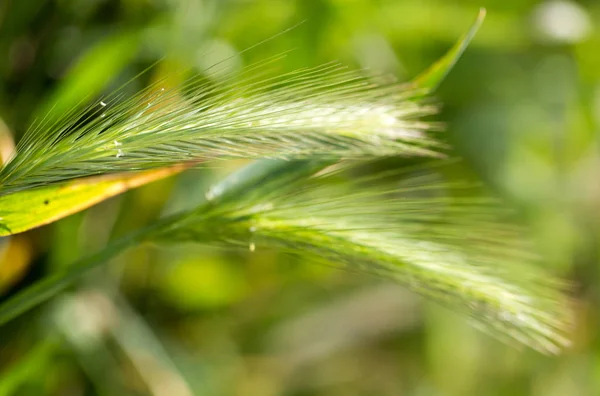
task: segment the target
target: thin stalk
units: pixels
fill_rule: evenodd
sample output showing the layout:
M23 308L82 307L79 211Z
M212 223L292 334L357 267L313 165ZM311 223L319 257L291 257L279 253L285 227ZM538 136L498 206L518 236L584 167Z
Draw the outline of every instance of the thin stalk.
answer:
M70 286L91 270L108 261L127 249L140 243L161 223L156 223L151 226L137 231L111 243L104 250L78 261L64 270L56 273L40 281L14 296L4 303L0 305L0 325L13 319L49 299Z
M93 269L112 259L129 248L140 244L153 238L158 233L163 234L173 227L181 227L189 217L189 212L164 218L149 225L111 242L101 251L78 261L67 268L38 282L0 305L0 325L9 321L49 299L71 286L83 276ZM210 210L215 206L244 194L250 194L268 184L271 188L289 183L312 174L332 164L328 161L299 161L263 160L252 163L235 172L211 188L207 194L207 200L194 211L195 215Z

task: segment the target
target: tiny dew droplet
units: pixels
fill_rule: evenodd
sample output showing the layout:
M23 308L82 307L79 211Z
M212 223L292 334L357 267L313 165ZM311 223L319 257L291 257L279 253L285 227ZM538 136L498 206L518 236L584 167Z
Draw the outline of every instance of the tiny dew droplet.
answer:
M107 104L105 102L101 101L100 100L100 104L102 107L106 107Z
M213 189L209 190L205 193L205 197L207 201L210 201L214 199L214 195L212 190Z
M256 247L254 242L252 242L249 244L249 248L250 252L254 252Z

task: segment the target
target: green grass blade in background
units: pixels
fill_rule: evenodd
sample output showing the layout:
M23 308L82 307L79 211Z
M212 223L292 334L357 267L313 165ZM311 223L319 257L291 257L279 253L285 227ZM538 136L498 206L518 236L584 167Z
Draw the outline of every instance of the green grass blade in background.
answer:
M9 396L17 394L20 387L24 384L36 379L49 363L53 357L60 349L60 343L55 339L46 339L38 343L24 356L9 369L2 372L0 379L0 396Z
M118 240L111 244L100 252L79 261L65 270L47 277L24 290L0 305L0 325L10 320L46 301L71 285L92 269L106 262L123 251L144 241L146 236L144 232L150 233L152 229L144 229L144 231L131 234L124 238Z
M434 92L450 71L466 49L483 23L486 15L486 11L483 7L477 16L476 20L470 28L455 44L446 54L425 71L414 79L411 84L416 88Z
M118 174L86 178L20 191L8 195L0 196L0 236L6 236L22 232L51 223L74 213L78 212L109 198L128 190L172 175L180 172L189 166L183 165L142 172Z
M74 113L78 108L92 100L104 90L126 66L130 64L136 54L140 44L140 33L136 31L120 31L101 40L93 46L78 59L75 64L68 72L57 88L36 112L36 119L46 119L45 124L50 126L52 122L64 117L65 113Z

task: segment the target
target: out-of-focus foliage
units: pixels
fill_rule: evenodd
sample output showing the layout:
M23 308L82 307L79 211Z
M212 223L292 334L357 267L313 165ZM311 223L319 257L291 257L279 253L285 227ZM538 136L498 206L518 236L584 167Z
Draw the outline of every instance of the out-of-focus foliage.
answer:
M186 68L200 73L226 58L218 73L209 74L216 84L228 73L290 50L280 65L283 72L336 60L408 80L440 56L464 31L481 5L488 8L488 20L437 96L445 106L439 118L447 122L447 132L442 136L495 191L518 206L521 220L532 227L545 265L572 281L578 323L573 348L557 358L517 351L470 328L461 317L422 302L404 290L377 279L306 263L302 256L292 257L265 248L244 252L193 247L144 247L128 252L88 278L82 286L36 311L0 328L0 392L9 395L114 395L118 394L189 395L592 395L600 393L600 318L600 261L598 255L600 186L597 180L600 109L600 3L555 0L547 1L269 0L74 0L28 1L6 0L0 3L0 150L4 157L34 121L49 113L49 118L115 89L159 60L160 65L125 87L133 93L163 78L175 85ZM219 168L193 171L143 187L47 227L0 241L0 290L6 298L37 279L103 247L109 238L147 224L162 214L191 207L202 199L207 186L241 164L224 161ZM274 39L255 45L302 21L301 25Z

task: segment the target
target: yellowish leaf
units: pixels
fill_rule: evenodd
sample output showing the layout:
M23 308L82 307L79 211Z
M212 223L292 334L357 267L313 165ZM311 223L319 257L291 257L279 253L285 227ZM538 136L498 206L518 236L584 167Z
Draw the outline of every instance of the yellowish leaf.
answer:
M22 191L0 197L0 236L6 236L26 231L30 229L45 225L87 208L130 189L176 174L191 166L186 164L161 169L141 172L116 174L90 177L52 185Z

